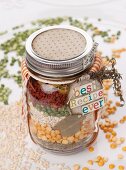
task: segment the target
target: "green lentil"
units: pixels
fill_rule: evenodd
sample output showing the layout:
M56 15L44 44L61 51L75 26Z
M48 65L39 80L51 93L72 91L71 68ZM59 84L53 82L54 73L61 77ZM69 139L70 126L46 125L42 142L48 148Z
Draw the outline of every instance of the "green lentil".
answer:
M99 23L102 19L100 18L98 18Z
M24 27L23 23L22 25L16 26L11 29L14 30Z
M17 60L18 59L16 59L13 57L12 56L10 66L14 66L14 65Z
M17 72L19 73L12 75L12 79L13 77L15 81L21 88L22 84L22 81L21 72Z
M44 108L40 105L38 104L35 106L37 110L44 112L45 115L52 116L56 116L59 117L64 116L68 115L66 116L70 115L69 108L65 106L61 108L57 109L51 108L52 107L47 107L45 108L44 106Z
M0 62L0 79L3 78L10 78L10 76L8 70L6 69L8 62L8 57L7 56L3 56L5 57L1 59Z
M4 32L0 32L0 36L4 35L8 33L8 31L2 31Z
M7 86L6 88L4 84L1 84L0 87L0 102L3 102L4 104L8 104L8 98L11 93L11 91Z

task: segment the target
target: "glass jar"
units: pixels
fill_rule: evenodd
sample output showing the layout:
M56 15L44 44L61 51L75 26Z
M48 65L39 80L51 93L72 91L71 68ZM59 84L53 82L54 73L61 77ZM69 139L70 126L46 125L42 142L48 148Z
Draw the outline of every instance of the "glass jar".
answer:
M100 117L100 111L104 104L104 100L102 84L96 79L91 79L90 74L99 70L102 68L102 61L99 55L96 54L97 43L93 43L91 37L84 31L75 27L67 26L51 26L53 27L48 27L35 32L29 37L26 43L26 58L22 64L22 72L24 83L24 95L26 99L23 105L27 113L29 132L33 141L44 148L54 152L65 153L70 153L75 151L79 151L88 146L95 140L98 134L98 121Z

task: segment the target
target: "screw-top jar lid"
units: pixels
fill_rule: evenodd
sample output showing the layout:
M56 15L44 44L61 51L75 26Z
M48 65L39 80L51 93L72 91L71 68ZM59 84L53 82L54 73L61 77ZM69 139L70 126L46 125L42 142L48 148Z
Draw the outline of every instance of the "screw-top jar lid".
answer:
M98 43L93 43L92 38L84 31L78 28L71 26L50 26L52 27L47 27L43 29L41 29L35 32L27 39L26 44L26 63L29 70L40 76L44 76L54 78L67 77L78 74L79 73L83 71L87 68L91 66L94 60L94 52L96 48L97 44Z

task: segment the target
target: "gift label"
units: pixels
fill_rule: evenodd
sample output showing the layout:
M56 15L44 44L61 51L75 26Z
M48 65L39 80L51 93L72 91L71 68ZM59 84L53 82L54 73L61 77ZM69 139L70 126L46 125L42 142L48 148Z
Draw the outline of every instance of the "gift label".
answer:
M75 133L79 131L83 123L83 121L85 117L86 116L81 115L83 116L75 115L69 115L71 116L67 116L66 118L62 120L58 123L57 124L54 128L54 130L59 129L62 135L63 136L71 136L75 134Z
M62 136L67 137L74 135L75 135L75 133L79 132L82 126L86 129L84 129L86 134L87 133L90 131L93 131L94 129L94 127L95 115L93 111L92 113L85 116L83 115L72 115L68 116L56 124L56 126L54 126L54 130L58 130L56 129L60 130Z
M84 115L91 112L99 109L103 107L105 102L104 98L102 98L94 102L92 102L86 105L82 106L82 114Z
M82 106L88 103L92 102L101 98L102 96L103 98L103 89L96 91L83 96L83 95L80 97L73 99L70 100L70 108L72 109L79 106Z
M103 89L101 83L97 80L90 79L86 80L83 79L82 81L76 82L71 85L69 97L69 105L72 113L75 114L82 114L84 115L99 109L103 107L105 102L104 97Z

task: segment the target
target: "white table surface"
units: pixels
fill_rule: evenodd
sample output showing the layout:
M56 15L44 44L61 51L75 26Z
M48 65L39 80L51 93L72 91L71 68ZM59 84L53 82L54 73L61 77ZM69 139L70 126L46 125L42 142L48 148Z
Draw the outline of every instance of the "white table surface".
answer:
M100 17L109 20L111 20L125 24L126 24L126 0L105 0L108 2L105 2L93 5L79 5L79 4L75 6L64 5L51 5L48 3L44 3L46 0L0 0L0 22L1 22L0 26L0 30L4 28L9 28L15 25L23 23L28 22L34 19L51 16L65 16L67 15L79 17L89 16L90 17L95 17L99 18ZM78 2L85 1L89 2L87 0L78 0ZM73 2L77 2L77 0L73 0ZM52 0L47 0L47 2L50 1ZM67 0L70 1L72 0Z
M63 6L58 5L54 5L47 3L48 2L44 3L46 1L38 0L0 0L0 31L2 31L6 29L9 29L14 26L19 24L26 23L30 22L31 20L48 17L63 16L73 16L81 18L82 17L87 16L93 18L103 18L103 19L116 22L123 26L125 26L126 22L126 0L114 0L92 5L81 5L71 6L61 5ZM55 162L57 161L60 162L65 162L70 166L75 163L79 163L83 165L83 160L81 159L87 160L92 157L92 158L99 154L103 154L106 156L110 156L112 161L116 164L120 163L118 162L115 158L115 151L111 151L109 147L109 144L104 141L104 137L103 133L100 133L97 143L95 146L95 152L94 152L90 154L87 150L83 152L67 157L69 156L57 156L52 154L48 154L47 157L51 160ZM126 58L123 60L121 58L119 66L123 62L123 65L121 69L119 70L125 74L126 72L123 72L124 68L125 68ZM122 132L122 128L117 130L121 135L126 136L124 132ZM107 170L107 167L99 168L97 166L95 170ZM120 162L126 166L126 156L125 159ZM120 109L121 113L125 113L125 107ZM117 154L120 150L120 147L116 152ZM119 117L114 118L118 120ZM49 169L52 170L58 170L56 169ZM126 84L123 81L124 85ZM77 1L80 2L82 1Z

